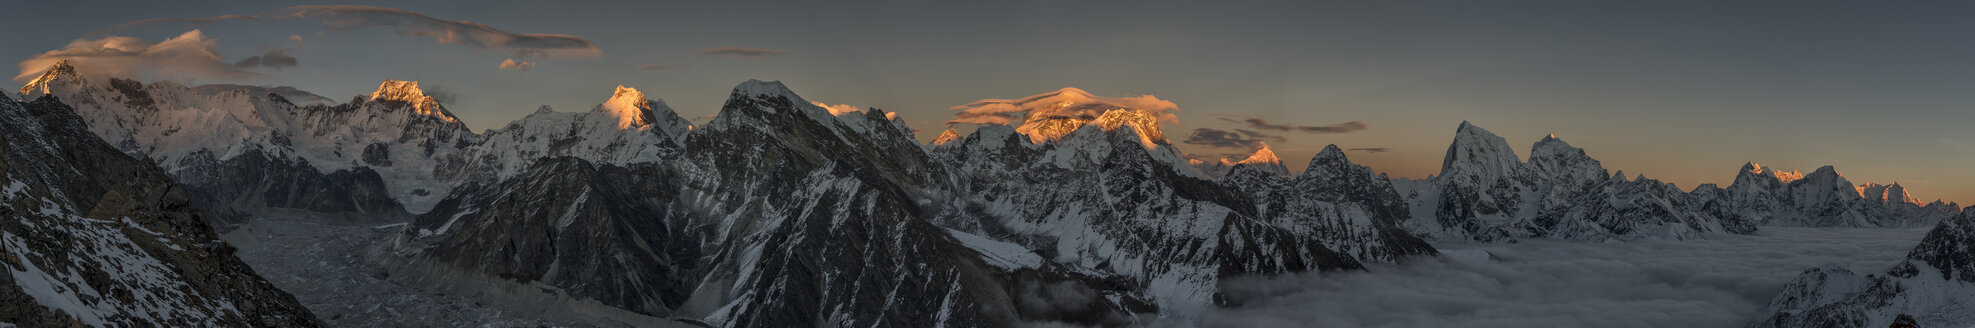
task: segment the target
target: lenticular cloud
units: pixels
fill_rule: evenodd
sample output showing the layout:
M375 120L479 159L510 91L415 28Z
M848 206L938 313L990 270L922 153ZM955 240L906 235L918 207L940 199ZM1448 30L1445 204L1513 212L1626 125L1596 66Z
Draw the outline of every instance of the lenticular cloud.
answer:
M1127 97L1099 97L1077 88L1064 88L1059 90L1016 99L985 99L950 108L961 112L946 124L988 124L1009 125L1013 120L1034 117L1096 117L1111 109L1128 108L1152 114L1160 120L1167 122L1179 122L1176 113L1180 109L1175 103L1156 98L1153 94Z

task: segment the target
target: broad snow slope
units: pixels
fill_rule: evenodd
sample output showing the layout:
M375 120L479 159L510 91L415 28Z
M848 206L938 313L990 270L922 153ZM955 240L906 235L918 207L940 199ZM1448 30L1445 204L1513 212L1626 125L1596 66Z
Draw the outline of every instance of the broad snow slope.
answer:
M1902 315L1910 315L1923 327L1962 327L1975 325L1975 311L1970 311L1970 304L1975 304L1975 211L1963 211L1960 215L1942 221L1899 263L1883 274L1860 275L1840 266L1826 266L1807 269L1767 306L1765 312L1770 313L1755 327L1886 327Z
M876 110L850 122L806 101L775 82L750 81L737 87L715 121L691 132L677 158L619 166L570 157L538 161L518 175L495 184L466 185L403 232L401 253L411 259L523 282L539 282L569 294L647 314L702 321L719 326L1006 326L1032 320L1069 321L1090 324L1129 324L1133 312L1152 311L1133 296L1106 287L1101 279L1078 275L1051 264L1021 260L1035 255L946 231L920 220L949 175L911 140L909 131ZM1039 286L1057 286L1085 297L1058 301L1043 296L1041 307L1030 306ZM492 249L500 260L487 262L487 251Z
M1693 197L1669 184L1644 178L1628 179L1621 173L1607 176L1601 164L1578 149L1550 135L1535 143L1529 162L1520 161L1504 139L1468 122L1462 122L1448 151L1440 174L1425 180L1395 180L1395 186L1409 199L1413 220L1406 223L1407 229L1428 239L1445 240L1505 241L1523 238L1555 238L1588 240L1679 239L1703 238L1707 233L1753 233L1753 224L1735 216L1723 217L1710 210L1709 199Z
M66 62L59 62L22 89L23 95L52 95L76 109L95 133L129 155L153 158L175 177L198 189L220 192L217 202L250 210L256 207L298 208L326 212L355 212L369 216L404 215L402 207L421 210L443 196L450 182L437 180L431 172L440 159L478 138L433 99L422 94L415 82L385 81L377 91L344 104L297 106L278 94L254 94L243 90L201 92L170 82L143 83L114 78L104 81L87 79ZM303 191L345 201L314 203L286 199Z
M290 295L272 286L234 256L232 246L220 241L189 202L187 190L173 182L152 163L127 156L95 136L74 110L47 96L30 103L19 103L0 95L0 183L0 268L0 319L0 325L45 326L316 326L320 323Z
M1030 136L1008 126L986 125L963 140L946 142L932 148L961 175L963 190L933 221L943 226L1020 245L1051 261L1092 275L1113 276L1152 299L1169 313L1183 315L1218 301L1216 283L1225 276L1360 268L1359 259L1332 249L1306 231L1317 226L1286 228L1258 218L1256 203L1249 195L1200 179L1159 132L1150 115L1133 109L1113 109L1060 135ZM1071 128L1057 124L1025 131L1063 131ZM1315 213L1325 219L1337 219L1336 213Z

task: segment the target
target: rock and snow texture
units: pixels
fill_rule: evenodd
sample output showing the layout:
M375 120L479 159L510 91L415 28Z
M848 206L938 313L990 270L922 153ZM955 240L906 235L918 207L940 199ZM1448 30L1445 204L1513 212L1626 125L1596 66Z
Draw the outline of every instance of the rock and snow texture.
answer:
M1525 238L1556 238L1586 240L1679 239L1703 238L1708 233L1752 233L1756 228L1740 216L1718 216L1718 199L1692 196L1670 184L1644 178L1628 179L1622 173L1607 175L1600 162L1552 135L1537 141L1527 162L1519 160L1504 138L1464 121L1447 152L1440 175L1423 180L1400 180L1393 183L1409 200L1413 219L1405 224L1408 230L1432 240L1504 241Z
M953 138L934 147L935 157L947 162L962 181L953 196L932 220L943 227L1018 245L1038 253L1044 260L1088 275L1116 277L1161 308L1164 314L1182 316L1219 301L1217 282L1233 275L1357 269L1362 261L1390 261L1403 256L1433 253L1431 247L1391 225L1377 227L1378 223L1397 220L1359 199L1323 198L1318 191L1291 190L1286 180L1277 192L1296 195L1290 210L1271 212L1264 195L1203 180L1160 133L1153 115L1128 108L1107 110L1099 118L1033 117L1021 127L987 124L963 139ZM1258 178L1287 180L1286 173L1271 154L1264 153L1235 169L1237 173L1250 171ZM1397 195L1366 169L1362 185L1342 188L1387 188L1387 199L1397 206Z
M23 89L25 96L48 95L75 108L93 132L125 153L157 161L167 172L219 206L253 210L259 208L294 208L325 212L352 212L369 217L404 217L407 205L416 211L443 196L450 186L434 177L431 171L441 158L478 138L431 97L423 95L415 82L384 81L375 92L342 105L297 105L277 94L254 94L242 89L202 92L170 82L143 83L113 78L106 82L86 79L67 63L61 61ZM295 199L304 196L327 201Z
M39 327L68 326L317 326L321 324L289 294L275 288L233 255L234 248L220 240L190 203L187 190L173 182L152 163L127 156L93 134L73 109L47 98L22 104L0 96L0 188L0 266L0 325Z
M1755 327L1885 327L1904 314L1911 316L1923 327L1962 327L1975 325L1975 311L1970 311L1969 304L1975 304L1975 211L1964 211L1959 215L1942 221L1900 262L1882 274L1860 274L1843 267L1825 266L1807 269L1766 307L1767 314Z
M498 130L491 130L475 144L444 159L434 173L442 180L471 182L512 177L538 160L563 156L573 156L604 164L622 165L663 161L678 156L693 126L662 101L648 99L645 94L633 88L619 86L610 98L588 112L557 112L547 106Z
M1056 265L1034 261L1035 253L951 234L921 219L951 179L943 165L933 161L894 117L875 110L834 113L796 96L778 82L749 81L737 87L715 121L693 131L676 157L664 161L614 164L570 156L539 160L507 180L466 185L410 225L399 238L397 255L415 263L542 286L555 292L649 315L723 326L1005 326L1030 321L1067 321L1088 324L1130 324L1134 312L1154 311L1137 297ZM1051 298L1044 288L1074 294L1066 298Z
M1726 205L1723 215L1735 217L1762 225L1813 227L1913 227L1930 225L1954 214L1961 209L1959 204L1936 202L1923 205L1906 194L1903 188L1896 183L1887 187L1875 184L1854 185L1830 166L1824 166L1808 174L1791 171L1783 171L1748 162L1742 167L1733 183L1725 189L1700 188L1695 193L1711 192Z

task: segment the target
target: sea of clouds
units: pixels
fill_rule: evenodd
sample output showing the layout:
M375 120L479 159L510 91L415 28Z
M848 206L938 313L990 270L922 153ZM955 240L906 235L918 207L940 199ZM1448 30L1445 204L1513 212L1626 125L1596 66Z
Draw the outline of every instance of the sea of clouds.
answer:
M1928 229L1821 229L1764 227L1758 236L1721 235L1709 240L1613 242L1609 243L1544 240L1527 240L1520 243L1437 245L1447 256L1399 264L1373 265L1363 272L1294 275L1269 278L1236 278L1223 283L1224 294L1241 305L1202 313L1182 326L1237 327L1744 327L1759 317L1767 302L1806 268L1833 262L1860 272L1882 272L1902 258L1924 235Z

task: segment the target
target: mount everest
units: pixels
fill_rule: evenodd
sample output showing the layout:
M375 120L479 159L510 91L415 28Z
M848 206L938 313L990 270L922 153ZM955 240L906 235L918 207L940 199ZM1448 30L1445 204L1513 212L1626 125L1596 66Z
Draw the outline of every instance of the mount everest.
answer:
M547 107L500 128L475 134L414 82L386 80L376 91L341 104L296 100L272 89L188 87L169 82L91 81L60 62L20 91L51 109L63 104L111 148L135 159L148 159L189 192L189 203L217 231L247 224L251 217L291 211L326 213L358 223L410 222L377 249L405 275L437 281L502 281L566 302L592 302L640 316L710 326L1007 326L1049 322L1115 327L1186 316L1204 307L1240 305L1219 292L1220 281L1236 276L1365 269L1366 265L1434 258L1437 242L1507 242L1535 238L1604 241L1707 238L1712 235L1759 233L1761 227L1912 227L1954 221L1958 203L1919 204L1896 185L1854 185L1828 166L1804 175L1747 164L1730 186L1682 190L1669 183L1607 171L1597 159L1553 136L1540 139L1525 160L1500 136L1465 121L1457 128L1439 174L1423 179L1394 179L1352 162L1337 146L1323 148L1302 173L1292 173L1266 144L1242 162L1190 160L1166 138L1156 114L1124 107L1085 116L1035 112L1020 125L985 125L967 135L948 129L924 145L897 114L876 109L836 111L806 100L779 82L748 81L735 87L715 119L698 127L637 89L619 86L588 112L559 112ZM1772 306L1799 309L1829 297ZM1067 88L1057 96L1075 98L1083 91Z

